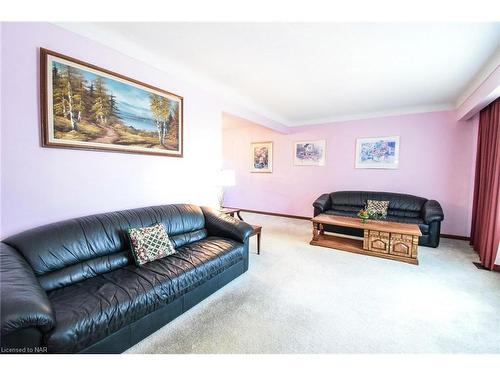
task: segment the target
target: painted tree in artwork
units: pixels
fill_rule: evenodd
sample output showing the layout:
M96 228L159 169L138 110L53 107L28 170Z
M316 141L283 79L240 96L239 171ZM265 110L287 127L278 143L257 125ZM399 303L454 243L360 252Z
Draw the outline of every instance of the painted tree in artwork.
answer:
M63 84L61 76L58 67L54 65L52 70L53 82L53 98L54 106L53 104L54 115L66 117L67 113L66 112L66 106L63 97L64 90L63 89Z
M168 136L172 139L178 139L179 123L179 103L174 101L170 101L170 105L169 109L170 113L169 115Z
M83 96L84 109L83 116L87 121L92 121L94 120L92 111L92 107L94 103L95 97L94 92L95 94L94 84L91 80L87 86Z
M110 105L109 96L107 90L103 81L101 78L97 78L93 81L94 91L94 97L93 104L91 109L94 117L96 121L102 125L104 125L107 123L110 112Z
M77 130L79 121L81 120L82 113L84 110L84 102L85 82L80 72L76 69L70 66L65 65L60 68L53 67L53 75L54 79L53 84L54 108L54 115L60 115L70 120L71 127L73 130Z
M160 129L161 125L160 112L159 110L160 106L160 98L159 96L154 94L150 94L149 96L150 102L150 108L154 118L156 126L158 130L159 136L160 134Z
M108 98L109 104L109 113L110 121L112 122L116 122L119 118L119 112L117 103L115 95L114 96L112 92L109 95L109 100Z
M150 94L150 108L154 118L155 122L157 128L159 141L161 146L166 147L165 139L169 128L170 123L172 119L172 112L174 109L173 102L167 98L156 94Z
M91 71L86 71L64 63L52 61L52 99L54 138L83 142L112 143L122 145L139 145L143 147L154 148L175 149L179 143L178 135L179 131L179 103L160 94L154 94L144 90L136 91L125 83L116 81ZM145 98L146 105L141 104ZM127 101L130 96L133 102Z

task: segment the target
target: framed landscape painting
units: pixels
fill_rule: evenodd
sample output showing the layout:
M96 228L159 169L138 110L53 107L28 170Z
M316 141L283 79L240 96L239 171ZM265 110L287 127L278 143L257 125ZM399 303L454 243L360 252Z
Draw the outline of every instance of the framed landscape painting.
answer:
M260 173L272 173L272 152L273 154L272 146L273 146L272 142L255 142L251 144L251 166L250 171Z
M294 165L299 166L324 166L325 162L326 152L326 140L317 140L315 141L303 141L294 143Z
M388 137L364 138L358 138L356 144L356 160L355 167L360 168L397 169L399 164L399 149L400 141L399 136L392 136Z
M104 151L135 153L182 157L183 153L183 98L169 92L95 66L45 49L40 49L41 65L42 146Z

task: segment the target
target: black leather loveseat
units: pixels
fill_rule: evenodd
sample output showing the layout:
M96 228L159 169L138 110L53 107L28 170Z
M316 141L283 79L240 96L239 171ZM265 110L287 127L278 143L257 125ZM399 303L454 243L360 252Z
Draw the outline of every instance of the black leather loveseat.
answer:
M164 205L89 216L43 226L7 238L0 243L1 339L2 352L55 352L114 353L123 351L161 327L248 269L248 238L252 230L250 225L227 216L220 216L212 210L192 205ZM138 267L131 256L126 229L151 225L163 222L177 250L175 254Z
M324 213L334 215L355 217L359 211L366 205L367 200L389 201L388 214L385 220L406 223L413 223L419 225L422 235L419 240L419 245L433 247L437 247L439 244L441 222L444 218L443 211L440 205L437 201L406 194L382 192L354 191L340 191L321 195L313 204L314 210L314 216ZM357 236L363 236L362 230L357 229L325 225L325 230L332 232Z

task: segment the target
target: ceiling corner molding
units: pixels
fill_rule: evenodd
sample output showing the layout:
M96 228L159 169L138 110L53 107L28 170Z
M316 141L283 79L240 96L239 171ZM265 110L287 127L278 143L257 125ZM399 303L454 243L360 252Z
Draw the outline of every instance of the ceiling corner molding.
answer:
M464 104L466 100L470 98L481 86L500 66L500 46L493 56L474 77L471 81L467 86L463 93L458 97L454 107L458 108Z
M371 119L443 111L454 111L459 116L462 112L472 113L469 108L479 106L477 97L484 97L483 92L488 90L488 97L495 94L496 86L490 89L500 75L500 47L496 48L491 41L498 41L498 27L493 40L490 29L480 31L483 39L474 39L472 32L467 44L458 36L470 35L459 30L451 29L442 34L456 41L449 53L457 53L462 63L460 72L452 76L458 84L452 92L436 96L431 96L432 90L419 91L407 100L397 100L398 97L391 96L377 105L369 101L355 107L338 105L333 109L327 104L338 102L325 100L322 107L309 111L305 102L303 112L294 112L286 109L294 106L294 96L288 97L286 90L295 91L289 88L290 80L286 74L276 81L276 86L283 89L266 98L260 95L260 88L257 83L254 91L245 91L245 85L238 86L237 79L223 80L216 74L210 74L211 70L197 69L197 65L191 65L188 54L187 58L174 48L162 52L156 44L140 43L149 39L130 38L126 35L134 35L130 25L125 25L126 29L121 29L104 23L94 22L52 22L51 24L98 43L166 74L182 86L194 87L214 97L222 111L258 123L267 128L283 133L290 133L301 127ZM345 25L341 29L333 28L332 30L342 37L346 33L355 40L366 43L372 39L363 36L372 29L363 29L365 34L352 32L354 26L349 26L346 30ZM468 56L484 56L480 54L473 54L473 47L482 45L481 40L492 48L487 49L489 58L485 63L486 55L476 65L473 61L466 61ZM392 38L395 33L385 28L383 35L411 56L413 52L407 50L408 42ZM237 29L232 33L225 32L221 33L214 31L210 35L210 29L205 28L205 33L194 30L201 35L220 37L226 38L227 35L247 35L248 30L239 34ZM450 66L442 57L442 64L438 66L431 65L430 70L436 78ZM275 27L277 41L287 40L289 28ZM296 46L283 42L283 53L290 53L291 59L294 60ZM230 68L224 59L214 59L222 64L215 64L212 70L219 71ZM258 51L261 46L270 36L261 32L261 39L255 38L260 43L252 46ZM355 43L342 44L345 38L340 38L338 44L349 53ZM413 28L403 30L399 25L398 29L419 41ZM426 103L438 103L429 105L411 106L412 103L423 102L421 97L427 97ZM444 46L438 43L430 47L429 51L441 51ZM312 35L326 35L323 28L315 28ZM442 85L438 79L434 85L436 89L447 87L447 80ZM375 56L384 57L383 50L376 49L372 52ZM232 77L240 77L244 71L235 70ZM283 56L280 52L274 61L279 63ZM298 61L298 67L307 63L307 59ZM409 84L419 86L419 81L410 80ZM237 43L245 51L249 49L247 45ZM418 63L409 64L411 69L419 67ZM314 84L313 91L318 89L317 81L311 80ZM354 63L358 62L363 67L364 61L354 59ZM266 60L266 64L260 66L264 72L268 65ZM267 80L275 79L275 75L268 75ZM187 43L182 39L179 33L178 40L182 43ZM346 68L341 59L339 68ZM465 68L474 63L474 70ZM386 72L389 78L394 78L391 72ZM309 46L308 38L301 40ZM443 32L432 28L426 31ZM224 50L226 44L220 44L220 48ZM353 90L354 94L363 90ZM351 81L345 84L353 85ZM145 25L146 30L151 26ZM192 50L196 51L196 44ZM330 89L323 87L323 91ZM274 65L270 64L271 71ZM322 56L319 51L317 56ZM326 68L331 69L330 64ZM338 115L328 116L334 113ZM256 31L255 26L252 32ZM189 35L193 35L184 30ZM184 61L180 56L184 56Z
M367 120L377 118L391 117L415 114L429 113L433 112L450 111L456 110L454 104L450 103L446 104L400 108L392 110L382 111L367 113L362 113L354 115L339 116L315 119L308 121L300 121L289 124L291 126L297 128L314 125L322 125L361 120Z
M192 85L201 86L203 90L213 94L222 99L224 106L223 111L232 112L241 117L251 116L250 120L260 119L264 126L268 127L281 132L286 132L289 125L287 120L260 105L237 93L231 88L216 82L211 79L179 65L173 61L162 58L135 43L131 42L122 36L95 23L75 22L51 22L56 26L94 41L106 46L118 52L148 65L163 72L173 75L187 82Z

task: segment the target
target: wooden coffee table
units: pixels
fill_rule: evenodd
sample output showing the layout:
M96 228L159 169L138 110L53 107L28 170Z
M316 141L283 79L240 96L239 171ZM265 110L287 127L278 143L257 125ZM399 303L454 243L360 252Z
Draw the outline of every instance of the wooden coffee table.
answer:
M321 214L311 219L313 224L313 237L310 243L311 245L322 246L357 253L401 261L413 264L418 264L417 254L418 248L418 240L421 233L418 225L374 220L368 220L363 224L359 218L347 217ZM324 233L323 225L331 225L362 229L364 232L364 237L359 239L342 237Z

